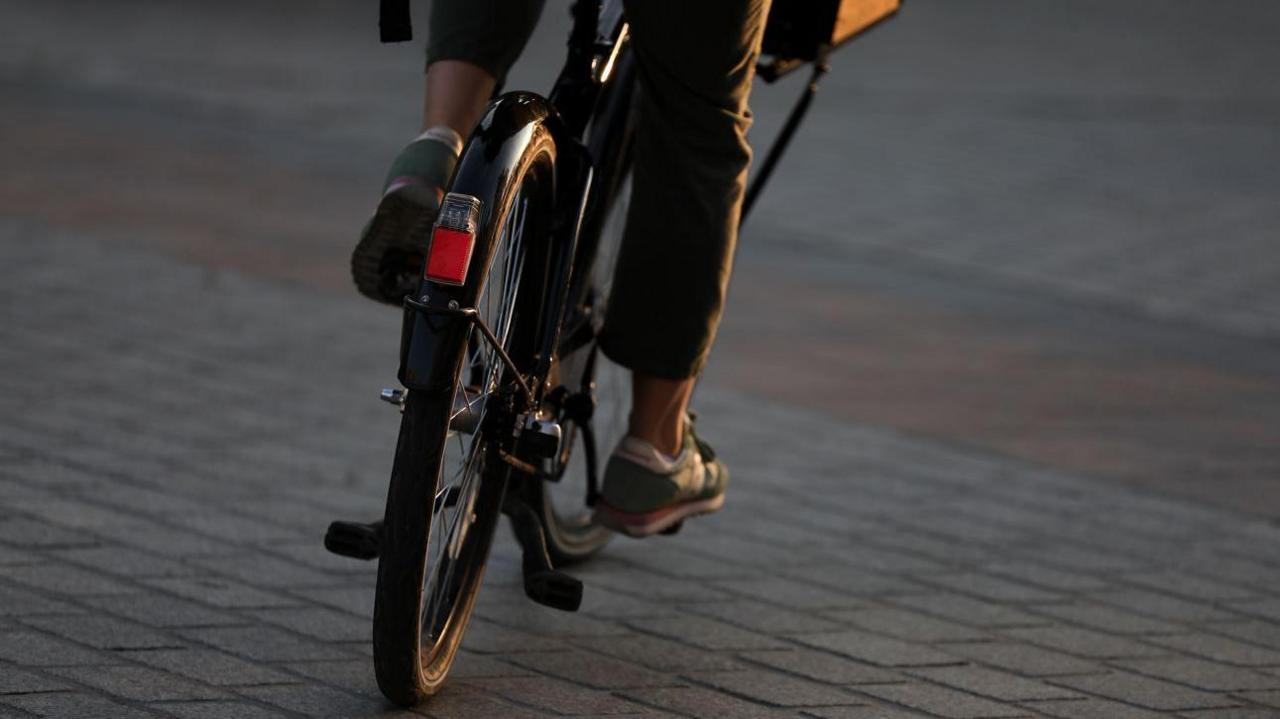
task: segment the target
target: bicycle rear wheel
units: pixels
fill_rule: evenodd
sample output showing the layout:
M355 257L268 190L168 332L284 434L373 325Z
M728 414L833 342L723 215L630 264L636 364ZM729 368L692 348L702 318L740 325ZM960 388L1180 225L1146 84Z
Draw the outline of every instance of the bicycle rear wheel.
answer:
M374 608L373 637L375 671L380 690L395 703L410 707L436 692L444 683L470 618L499 516L510 468L498 456L499 445L510 435L510 425L499 420L508 374L496 351L472 327L459 350L463 358L456 370L451 392L436 395L411 390L406 401L388 494ZM481 198L490 205L490 217L502 218L474 304L480 316L509 354L522 327L520 320L528 249L534 236L548 227L554 145L546 131L536 136L493 197Z

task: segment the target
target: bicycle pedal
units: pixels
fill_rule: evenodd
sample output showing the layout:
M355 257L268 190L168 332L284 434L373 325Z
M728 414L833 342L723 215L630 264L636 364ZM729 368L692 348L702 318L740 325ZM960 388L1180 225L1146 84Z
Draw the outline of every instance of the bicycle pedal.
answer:
M324 540L324 545L327 550L338 555L355 559L370 560L378 557L382 533L383 521L364 523L340 521L334 521L329 525Z
M683 520L682 520L660 531L659 534L668 536L677 534L682 528L683 524Z
M581 604L583 593L583 582L558 570L527 572L524 579L524 588L527 596L534 601L545 606L563 611L576 612Z

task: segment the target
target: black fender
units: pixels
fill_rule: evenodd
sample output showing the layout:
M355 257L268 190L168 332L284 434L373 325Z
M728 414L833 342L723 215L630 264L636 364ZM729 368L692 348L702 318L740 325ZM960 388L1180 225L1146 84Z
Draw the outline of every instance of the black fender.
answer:
M516 190L515 181L525 170L525 166L549 151L551 173L540 180L539 201L546 203L545 220L561 215L553 211L562 174L581 163L560 161L559 157L567 147L569 156L584 154L576 140L569 137L546 99L533 93L517 92L504 94L492 102L464 148L448 191L477 197L481 202L476 241L464 285L454 286L423 280L417 296L405 304L400 353L399 381L412 391L449 392L464 354L469 320L448 310L474 307L504 219L499 209L505 207ZM564 234L549 226L538 230L541 257L549 259L564 250L558 247ZM570 247L577 233L570 233ZM577 182L568 178L572 188Z

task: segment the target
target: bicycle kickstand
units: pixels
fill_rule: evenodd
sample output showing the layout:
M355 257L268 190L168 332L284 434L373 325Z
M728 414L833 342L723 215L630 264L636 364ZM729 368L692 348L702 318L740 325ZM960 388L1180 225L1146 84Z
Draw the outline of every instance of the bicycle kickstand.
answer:
M523 500L509 492L502 511L509 517L523 552L522 568L524 589L527 597L540 604L564 611L577 611L581 604L584 586L581 581L553 567L549 556L543 527L534 510Z

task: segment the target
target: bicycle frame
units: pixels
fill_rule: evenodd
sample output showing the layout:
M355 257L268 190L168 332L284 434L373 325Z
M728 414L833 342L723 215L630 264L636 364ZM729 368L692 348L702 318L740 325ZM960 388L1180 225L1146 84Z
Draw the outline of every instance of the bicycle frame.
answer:
M602 93L617 77L629 36L619 0L609 0L605 5L581 0L574 5L574 26L570 37L568 57L548 100L531 93L509 93L498 98L485 114L465 147L451 191L486 197L504 182L506 165L493 159L519 156L530 140L529 127L543 127L552 134L557 150L554 181L555 225L547 229L548 242L537 250L551 253L551 273L543 286L557 289L555 296L544 297L543 323L536 335L535 367L508 367L519 376L545 376L558 343L568 305L586 296L586 273L579 271L594 254L594 235L579 249L585 219L600 208L595 156L582 139ZM474 305L476 287L434 285L406 302L398 378L404 386L414 391L447 392L462 358L461 339L475 318L460 311ZM480 272L491 251L498 219L482 208L471 271ZM531 411L541 388L523 392L517 411ZM456 181L462 177L471 185L459 186Z

